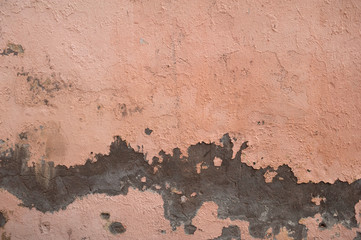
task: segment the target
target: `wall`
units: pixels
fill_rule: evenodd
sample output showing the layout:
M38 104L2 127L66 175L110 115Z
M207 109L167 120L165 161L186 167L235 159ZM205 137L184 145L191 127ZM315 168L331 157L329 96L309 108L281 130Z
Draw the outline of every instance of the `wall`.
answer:
M357 1L169 1L130 0L126 1L31 1L1 0L0 5L0 213L0 229L3 239L231 239L333 239L360 239L361 189L361 80L361 3Z

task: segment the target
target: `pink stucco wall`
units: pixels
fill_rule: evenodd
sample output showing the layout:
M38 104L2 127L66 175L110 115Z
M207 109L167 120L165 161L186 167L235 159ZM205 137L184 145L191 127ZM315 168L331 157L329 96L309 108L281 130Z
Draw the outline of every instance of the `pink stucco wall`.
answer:
M135 148L139 145L149 161L161 150L168 152L177 147L187 156L187 146L200 142L217 142L225 132L236 139L235 149L245 140L250 146L243 152L242 161L256 169L288 164L300 183L323 181L332 184L338 179L350 183L361 178L361 1L355 1L158 1L91 1L19 1L0 1L0 47L3 54L0 58L0 137L4 142L0 147L4 149L20 144L28 144L30 153L29 165L45 160L68 166L83 164L97 153L107 154L114 135L119 135ZM51 213L44 213L19 206L21 201L5 190L0 190L0 208L9 220L1 230L3 238L20 239L211 239L220 235L223 227L231 224L240 226L242 239L254 239L249 233L247 221L217 218L217 205L210 201L202 205L193 221L201 231L196 231L194 235L186 235L182 229L172 231L168 221L163 216L163 200L158 194L130 189L127 196L108 196L104 194L93 194L78 199L64 210ZM319 230L316 216L301 220L307 226L309 239L354 238L359 228L346 229L340 222L330 229ZM123 235L113 235L108 230L109 222L120 220L128 230ZM288 231L285 227L275 238L288 239ZM101 219L98 213L111 211L110 220ZM355 213L358 220L361 206L357 204ZM154 131L149 135L145 134L146 127ZM19 138L20 133L26 133L26 138Z

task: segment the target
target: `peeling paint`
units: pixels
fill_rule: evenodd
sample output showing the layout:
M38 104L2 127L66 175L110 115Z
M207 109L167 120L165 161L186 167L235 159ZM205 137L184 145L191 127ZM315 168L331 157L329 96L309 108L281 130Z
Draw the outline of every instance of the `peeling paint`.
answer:
M0 186L16 196L23 201L23 206L30 208L34 207L43 212L64 209L78 197L98 193L105 193L109 195L127 194L129 186L143 191L150 190L158 193L162 196L164 203L164 214L174 229L183 224L186 234L194 234L198 227L192 225L192 220L203 203L207 201L213 201L219 206L218 213L218 218L226 218L250 221L249 232L255 237L264 237L268 229L272 228L274 235L278 234L281 228L285 227L289 230L289 234L296 239L303 239L307 234L307 228L298 222L303 218L311 217L320 212L323 219L318 228L330 228L335 224L340 223L349 228L357 227L354 207L361 198L361 179L351 184L337 180L334 184L322 183L306 183L298 184L297 179L287 165L280 166L276 171L270 167L258 170L241 162L242 151L247 148L247 142L244 142L233 159L233 144L229 135L225 134L220 141L220 145L213 143L199 143L188 148L188 157L184 157L176 147L171 155L161 151L160 158L154 156L151 165L146 161L142 152L137 152L118 136L111 145L109 155L96 154L96 161L89 160L83 165L77 165L69 168L61 165L55 166L50 162L41 167L41 172L37 171L36 165L28 167L29 152L26 146L19 145L5 153L1 154L0 171ZM263 175L268 171L273 171L277 173L272 182L266 182ZM215 158L220 158L222 162L220 167L214 166L213 162ZM313 201L316 196L326 199L318 205ZM203 168L201 172L197 173L197 166L201 162L208 168ZM155 173L154 168L158 169Z

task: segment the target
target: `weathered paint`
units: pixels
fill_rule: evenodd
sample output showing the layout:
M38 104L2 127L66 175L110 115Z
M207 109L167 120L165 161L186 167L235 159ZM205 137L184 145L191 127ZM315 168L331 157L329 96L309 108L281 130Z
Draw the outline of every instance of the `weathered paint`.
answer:
M173 149L173 154L159 152L160 158L154 156L150 164L146 159L144 154L135 150L119 137L111 144L109 155L96 154L95 161L88 160L85 164L68 167L44 161L40 164L28 167L29 154L26 146L18 146L3 152L0 157L0 187L5 189L22 200L22 206L36 209L43 212L63 210L77 198L86 195L104 193L111 196L128 193L130 187L143 191L152 191L162 195L165 218L169 220L173 230L182 225L186 234L194 234L198 227L191 223L202 203L213 200L218 206L218 217L222 219L228 218L249 221L249 233L255 237L264 238L269 228L275 234L279 234L281 228L285 227L294 239L302 239L308 235L306 225L298 223L304 218L313 217L318 213L322 216L319 228L324 229L332 227L338 223L350 228L358 227L355 215L355 207L361 198L361 180L351 183L337 181L333 184L325 183L297 183L297 179L287 165L281 165L276 171L270 167L257 170L241 161L242 151L248 147L247 142L243 143L233 159L233 143L226 133L220 140L220 146L213 143L199 143L188 148L188 157L183 156L178 148ZM110 233L119 234L126 230L121 223L115 222L109 226ZM267 183L264 176L270 169L277 174ZM220 167L214 165L214 158L222 159ZM101 213L102 218L107 219L111 216ZM321 200L314 202L315 196ZM200 164L201 170L196 169Z
M260 237L279 239L307 237L350 239L359 236L360 190L358 186L361 176L360 108L361 104L360 37L361 7L358 1L201 1L74 1L14 1L0 1L0 122L1 182L0 211L5 223L0 230L3 238L58 239L117 238L121 236L127 239L226 239L239 228L242 240ZM127 159L111 151L124 141L117 139L109 146L115 136L120 136L128 142L119 151L135 158ZM231 140L232 150L218 141L227 131L224 140ZM108 161L115 173L108 174L103 165ZM131 179L124 185L114 183L122 177ZM59 181L67 180L72 183L61 187ZM238 151L247 140L249 148ZM216 151L204 156L209 148ZM138 229L141 222L145 229Z

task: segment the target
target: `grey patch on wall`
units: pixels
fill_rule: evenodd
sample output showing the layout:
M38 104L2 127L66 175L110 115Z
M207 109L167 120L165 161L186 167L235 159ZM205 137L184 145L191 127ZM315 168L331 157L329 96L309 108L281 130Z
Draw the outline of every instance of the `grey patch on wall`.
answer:
M149 135L154 131L148 128L145 129L145 134L148 135Z
M187 235L193 235L194 233L197 229L197 227L191 224L186 225L184 226L184 230Z
M124 226L119 222L112 222L109 226L109 228L108 226L110 232L113 234L120 234L125 232L126 230Z
M222 232L222 234L218 237L212 240L241 240L241 235L239 227L235 225L231 225L228 227L223 227Z
M101 218L107 220L110 218L110 214L105 212L102 212L100 215Z
M15 56L19 55L20 54L24 53L24 49L21 44L8 43L5 49L4 48L2 52L0 52L0 55L4 56L8 56L12 54Z
M7 221L6 217L4 216L3 212L0 212L0 228L4 227Z
M283 226L289 230L290 236L296 239L303 239L307 234L307 228L298 221L303 218L312 217L317 213L321 214L325 228L331 227L338 222L349 228L357 227L354 207L361 198L361 179L351 183L337 181L333 184L325 183L306 183L298 184L297 179L288 165L282 165L276 171L270 167L256 169L241 162L242 151L247 148L247 142L244 142L233 158L233 144L228 134L224 134L220 144L203 142L192 145L188 148L188 157L184 157L178 148L173 149L171 154L161 151L159 154L163 161L154 156L151 166L144 158L144 154L135 150L120 137L116 137L111 145L109 154L95 154L96 161L87 160L85 164L68 167L61 165L48 164L44 171L36 171L36 166L28 166L27 162L29 158L28 146L19 144L0 154L0 187L5 189L22 200L22 205L29 208L33 207L42 212L51 212L64 209L78 197L96 193L104 193L111 196L121 194L126 195L130 186L141 191L151 190L161 195L164 202L164 217L169 220L174 231L179 226L184 225L189 234L193 233L186 228L192 225L192 220L204 202L212 201L218 205L218 219L245 220L249 222L249 231L252 236L260 238L264 237L268 229L272 228L274 234L278 234ZM266 183L263 175L268 171L274 171L276 174L272 182ZM316 196L327 199L316 205L311 199ZM220 167L214 166L213 161L217 157L223 161ZM50 177L45 181L40 181L39 174ZM200 163L203 167L197 174L197 167ZM142 177L146 177L146 182L142 181Z

